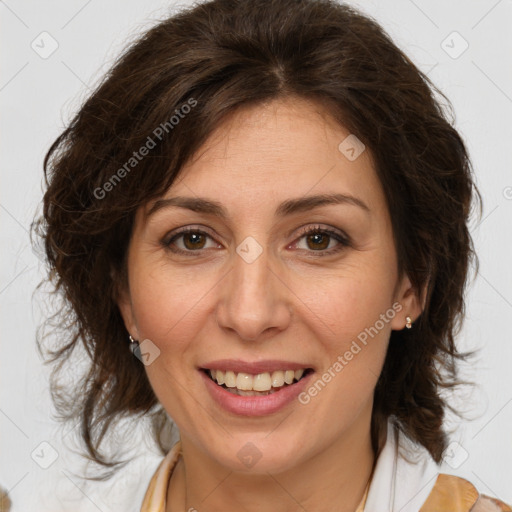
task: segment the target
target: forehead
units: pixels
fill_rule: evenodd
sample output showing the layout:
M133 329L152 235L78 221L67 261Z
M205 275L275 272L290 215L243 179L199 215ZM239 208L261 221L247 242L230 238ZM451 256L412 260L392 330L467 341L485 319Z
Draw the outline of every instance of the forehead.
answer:
M288 197L295 197L313 194L342 193L364 197L367 204L377 207L384 199L380 184L374 168L370 152L355 136L333 119L321 104L303 99L287 98L240 109L232 113L221 122L203 145L181 170L179 177L163 197L186 196L215 197L224 204L252 206L281 202Z

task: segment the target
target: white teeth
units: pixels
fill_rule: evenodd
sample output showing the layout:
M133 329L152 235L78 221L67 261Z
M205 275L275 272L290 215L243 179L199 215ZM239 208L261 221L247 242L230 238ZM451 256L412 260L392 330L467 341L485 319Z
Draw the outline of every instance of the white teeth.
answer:
M234 372L230 371L226 371L225 375L224 376L225 384L228 388L232 388L236 387L236 377Z
M284 378L284 372L282 371L274 371L272 374L272 386L275 387L279 387L283 386L285 381Z
M265 373L259 374L253 377L253 390L258 391L268 391L270 390L272 386L270 376L269 372Z
M252 392L273 392L273 388L280 388L286 384L289 385L301 379L304 373L305 369L297 370L279 370L271 373L267 372L256 375L252 375L244 372L236 373L232 371L209 370L210 377L220 385L224 384L226 388L232 388L233 391L240 390L242 396L250 396L258 394Z
M253 376L249 374L241 372L237 374L236 381L236 385L237 389L242 390L249 391L253 389Z
M287 384L291 384L293 382L294 378L294 371L292 370L288 370L285 372L284 379Z

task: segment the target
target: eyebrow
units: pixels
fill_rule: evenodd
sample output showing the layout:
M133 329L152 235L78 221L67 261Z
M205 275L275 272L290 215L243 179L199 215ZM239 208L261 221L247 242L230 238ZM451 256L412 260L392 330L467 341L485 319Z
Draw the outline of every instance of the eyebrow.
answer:
M274 214L278 217L285 217L300 212L308 211L315 208L327 205L344 204L356 206L369 213L371 209L360 199L352 195L336 193L338 194L327 194L304 196L299 198L286 200L279 205ZM151 216L161 209L172 207L178 207L201 213L213 215L225 220L228 216L227 212L221 203L203 198L194 197L176 196L176 197L161 199L156 201L148 212L147 217Z

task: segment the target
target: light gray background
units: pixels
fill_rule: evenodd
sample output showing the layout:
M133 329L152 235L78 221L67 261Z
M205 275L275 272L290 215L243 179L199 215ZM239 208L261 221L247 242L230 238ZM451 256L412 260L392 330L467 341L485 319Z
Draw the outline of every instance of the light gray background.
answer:
M35 351L35 331L42 318L42 301L31 296L42 275L42 267L29 246L28 229L42 195L42 162L44 154L82 100L129 40L178 7L171 1L100 0L0 1L1 45L0 103L1 107L1 156L0 214L2 262L0 269L1 358L0 366L0 484L9 491L16 511L136 511L159 457L151 444L142 441L142 426L128 436L138 458L111 482L86 484L77 476L84 462L74 452L72 425L62 429L52 420L46 370ZM481 348L479 360L464 372L480 386L475 391L460 393L457 401L471 415L473 421L449 424L457 426L443 470L470 479L481 491L512 503L512 341L509 322L512 314L512 277L509 265L512 243L512 131L509 126L512 113L512 0L436 1L416 0L350 1L378 20L400 46L454 103L457 127L467 143L484 201L483 220L473 222L472 231L481 263L479 274L469 290L466 326L458 339L462 349ZM53 38L59 46L47 59L39 55L50 50ZM39 466L50 462L53 453L59 456L47 470Z

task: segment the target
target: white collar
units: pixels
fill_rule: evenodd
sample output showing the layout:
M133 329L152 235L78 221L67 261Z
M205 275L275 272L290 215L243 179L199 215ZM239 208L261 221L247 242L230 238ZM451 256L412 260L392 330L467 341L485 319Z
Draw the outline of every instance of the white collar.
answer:
M364 512L418 512L428 497L434 486L439 472L438 466L424 447L415 444L397 429L389 418L387 432L387 440L378 457L373 477L370 486Z

